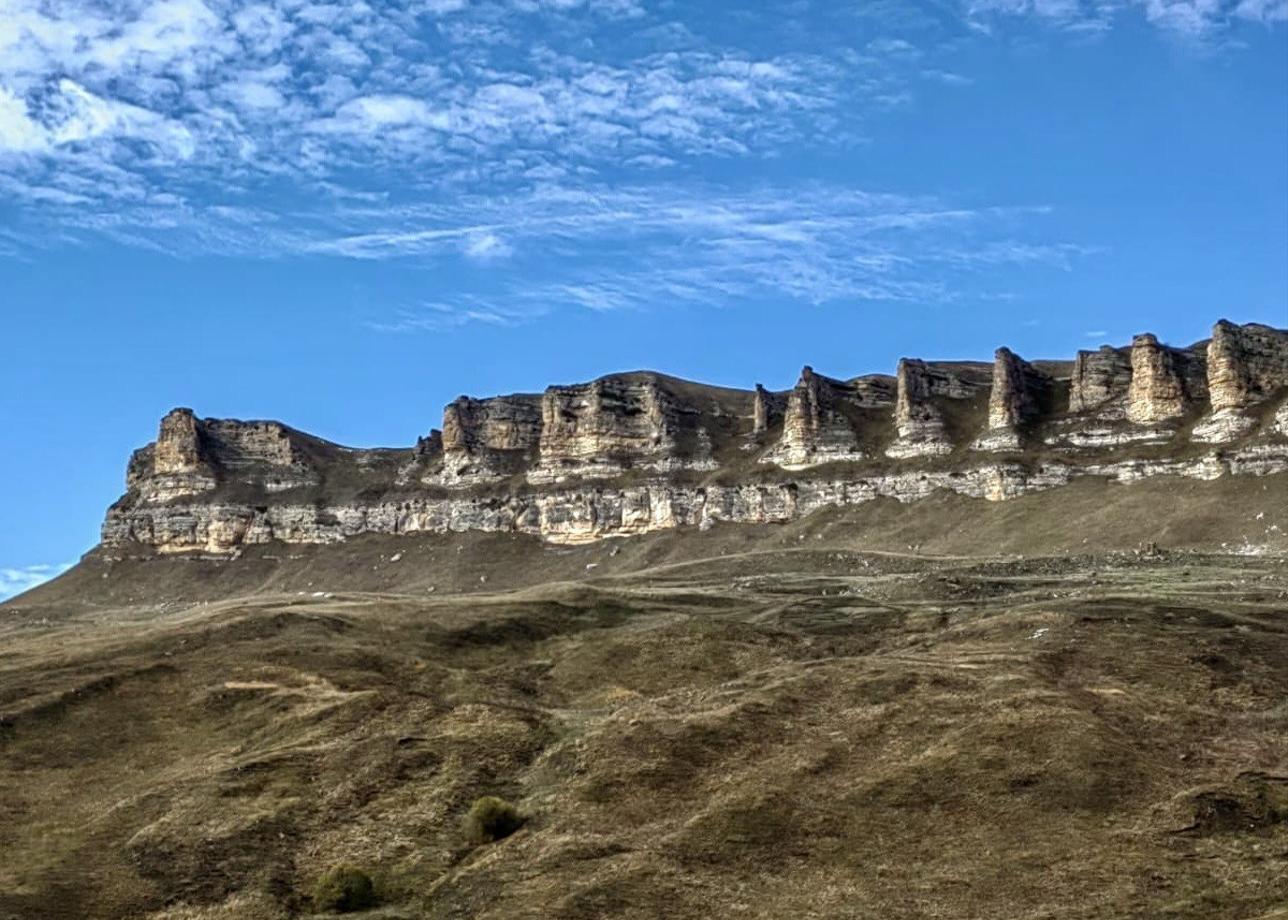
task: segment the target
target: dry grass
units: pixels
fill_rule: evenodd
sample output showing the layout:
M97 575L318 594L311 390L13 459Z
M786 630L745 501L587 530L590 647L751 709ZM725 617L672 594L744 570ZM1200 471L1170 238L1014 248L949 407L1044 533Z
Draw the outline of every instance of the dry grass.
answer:
M310 886L327 867L347 862L370 871L383 903L370 917L753 917L1262 918L1288 902L1288 573L1284 557L1175 551L1151 559L1082 544L1077 526L1102 543L1111 505L1073 490L1063 505L928 503L925 515L872 509L863 522L838 514L768 531L731 528L570 550L499 538L354 543L322 550L270 549L235 562L92 560L72 577L0 610L0 919L276 920L310 911ZM1209 526L1209 545L1288 511L1250 489L1176 498L1199 524L1158 515L1173 534ZM489 847L463 846L460 823L482 794L524 804L525 829ZM975 552L953 551L976 513ZM869 551L878 539L887 548L921 542L922 554Z

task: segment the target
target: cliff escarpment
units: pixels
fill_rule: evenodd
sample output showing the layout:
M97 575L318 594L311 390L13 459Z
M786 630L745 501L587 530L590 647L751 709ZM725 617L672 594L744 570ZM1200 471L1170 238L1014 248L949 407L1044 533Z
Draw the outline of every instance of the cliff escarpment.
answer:
M405 449L352 449L323 441L276 422L201 419L188 409L175 409L162 419L156 441L136 452L129 463L126 494L109 510L101 535L105 548L139 543L161 552L225 552L264 542L328 543L365 533L511 532L570 542L721 523L784 523L820 509L888 498L911 502L943 490L994 502L1090 476L1125 483L1154 475L1212 479L1227 475L1264 475L1288 470L1288 331L1256 324L1236 325L1222 320L1209 341L1174 348L1145 333L1125 346L1078 353L1072 361L1033 361L1000 347L992 363L900 360L895 374L834 379L806 367L790 392L716 388L647 372L611 375L588 383L550 387L540 394L456 399L445 408L441 425Z

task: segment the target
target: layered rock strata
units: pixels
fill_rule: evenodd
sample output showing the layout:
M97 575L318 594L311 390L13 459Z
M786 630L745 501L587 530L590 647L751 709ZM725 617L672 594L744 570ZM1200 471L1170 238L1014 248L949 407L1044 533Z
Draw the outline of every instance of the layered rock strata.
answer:
M1129 389L1126 415L1132 422L1149 425L1177 420L1186 414L1191 405L1206 397L1206 379L1203 359L1195 351L1174 349L1160 344L1154 335L1146 333L1134 337L1131 349L1132 374Z
M772 393L757 382L754 392L753 419L752 435L758 437L767 434L771 427L781 422L786 401L782 394Z
M986 464L957 471L914 471L885 475L816 478L790 482L721 486L688 486L659 482L616 488L586 488L494 496L420 496L372 502L350 502L328 505L286 503L259 507L238 503L203 503L167 508L148 505L111 512L103 528L103 544L113 546L136 541L164 552L230 552L240 545L280 541L291 543L329 543L366 533L401 534L475 531L523 533L569 544L689 526L707 528L719 523L761 524L784 523L829 507L844 507L887 497L904 503L926 498L941 490L979 499L999 501L1068 484L1078 478L1096 477L1123 484L1160 475L1208 480L1227 475L1266 475L1288 472L1288 445L1278 444L1185 460L1128 460L1079 466L1057 461L1031 466L1015 463Z
M609 376L586 384L547 388L541 402L540 464L527 475L530 482L557 482L570 477L608 478L632 469L659 471L714 468L710 436L702 424L702 409L677 397L658 375L642 374Z
M1078 351L1070 381L1069 412L1074 413L1096 413L1103 418L1118 419L1126 416L1126 402L1132 379L1131 352L1105 345L1096 351Z
M316 483L317 477L299 443L306 437L276 422L210 419L200 420L187 408L175 408L160 421L157 441L133 453L127 471L127 487L148 501L165 502L210 491L222 480L242 474L250 477L267 492L285 491Z
M954 444L949 432L947 400L969 401L988 388L984 382L943 365L930 364L918 359L900 359L896 375L896 396L894 414L896 439L885 451L886 456L902 459L921 456L935 456L953 452Z
M1020 449L1023 430L1036 420L1051 389L1052 379L1004 347L996 350L988 412L988 430L976 442L976 449L994 451Z
M1207 380L1211 413L1196 426L1192 436L1197 440L1222 443L1235 440L1257 425L1249 410L1282 393L1288 377L1288 333L1258 324L1240 326L1221 320L1215 326L1206 352Z
M784 412L782 435L778 445L762 459L787 469L799 469L820 463L861 460L864 456L855 427L845 410L847 401L858 402L851 398L850 388L841 381L817 374L807 365L802 371L798 382L789 395Z
M365 534L477 529L535 534L554 540L582 540L729 521L760 524L785 521L821 508L887 497L907 502L943 490L996 501L1092 475L1124 483L1154 475L1211 477L1288 472L1288 331L1218 322L1211 341L1178 350L1139 335L1130 348L1083 352L1074 363L1028 362L1003 348L991 365L903 360L895 378L877 375L841 380L805 370L789 394L707 387L651 373L613 375L590 383L549 388L544 394L455 400L444 411L443 427L406 449L352 449L330 444L275 422L200 419L189 409L176 409L162 419L155 442L135 452L128 467L126 495L110 509L103 530L104 545L138 542L162 551L231 550L248 541L320 542ZM1015 451L1011 458L990 458L981 448Z
M520 395L482 399L461 396L445 408L441 434L442 465L434 479L444 484L463 484L485 482L521 471L536 449L542 435L542 404L538 397Z

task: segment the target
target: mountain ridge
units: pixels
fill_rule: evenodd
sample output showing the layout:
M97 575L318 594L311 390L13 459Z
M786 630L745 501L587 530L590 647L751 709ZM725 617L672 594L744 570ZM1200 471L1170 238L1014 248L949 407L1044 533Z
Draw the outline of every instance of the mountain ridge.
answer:
M829 507L855 504L886 496L909 502L943 489L976 498L1002 500L1090 476L1124 483L1159 474L1206 479L1232 474L1264 475L1288 470L1288 330L1219 320L1210 339L1177 349L1143 333L1128 345L1078 352L1073 360L1027 360L1003 346L993 362L900 360L896 372L837 379L805 367L796 386L786 391L714 387L651 371L626 372L529 393L452 400L444 410L443 424L406 448L346 448L273 420L203 419L184 407L163 417L156 441L135 452L127 470L127 492L108 512L102 531L103 545L141 544L162 552L234 552L242 545L266 542L333 542L361 533L406 533L472 530L528 533L567 543L717 522L780 523Z

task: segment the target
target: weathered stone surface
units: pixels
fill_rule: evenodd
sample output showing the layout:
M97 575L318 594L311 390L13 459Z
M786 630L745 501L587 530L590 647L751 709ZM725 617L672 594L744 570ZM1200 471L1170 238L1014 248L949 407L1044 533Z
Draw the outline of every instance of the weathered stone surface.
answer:
M1167 349L1151 336L1138 337L1132 348L1130 381L1124 384L1121 352L1094 352L1072 364L1031 365L1002 349L992 365L904 361L896 378L876 375L841 381L805 370L791 394L723 390L647 373L617 375L582 385L552 388L543 395L456 400L445 410L444 427L405 449L349 449L310 437L276 422L199 419L189 410L175 410L162 420L156 442L134 452L127 473L127 494L109 510L102 533L105 544L136 540L164 551L227 551L247 542L328 542L357 534L476 529L536 534L552 540L580 541L674 527L786 521L825 507L889 497L908 502L942 489L997 501L1093 475L1127 483L1148 476L1262 475L1288 470L1288 370L1283 359L1284 330L1218 325L1211 342L1186 349ZM1023 464L943 450L973 425L991 375L988 436L1001 446L1015 446L1020 432L1033 431ZM1070 372L1080 412L1053 406L1047 388ZM1200 408L1209 395L1205 369L1210 362L1214 412L1190 432L1174 423ZM864 449L894 439L897 462L864 456ZM778 427L781 404L781 438L763 450L763 436ZM1192 440L1185 453L1168 457L1166 444ZM620 477L619 481L580 485L580 477ZM1105 409L1115 404L1125 407L1125 420ZM1222 441L1221 449L1201 447L1205 439ZM918 448L898 456L900 441Z
M1226 443L1237 439L1256 427L1256 420L1246 411L1280 392L1288 379L1288 333L1258 324L1238 326L1221 319L1215 326L1207 350L1207 376L1211 413L1195 426L1191 437L1204 442Z
M1240 326L1222 320L1215 324L1207 352L1208 389L1213 410L1242 409L1268 398L1288 385L1288 333L1259 324Z
M192 410L188 408L176 408L163 417L160 423L158 435L152 455L152 473L160 475L201 470L210 471L210 466L204 455L201 428Z
M533 455L541 435L541 402L536 396L509 396L481 399L462 396L445 407L441 437L443 463L436 479L444 485L461 485L482 483L519 472Z
M1099 414L1109 417L1122 417L1125 413L1125 403L1132 380L1132 366L1130 352L1105 345L1096 351L1078 351L1070 383L1069 412L1081 413L1099 410Z
M843 382L817 374L806 365L796 386L789 395L784 415L783 430L778 444L761 459L788 469L797 469L828 462L863 459L863 454L859 447L856 433L843 409L847 388Z
M1134 337L1131 350L1132 376L1128 394L1127 418L1139 424L1153 424L1173 420L1185 415L1190 405L1206 396L1206 384L1202 360L1192 353L1167 347L1159 343L1154 335L1147 333Z
M616 475L628 469L668 470L711 467L710 444L699 435L701 411L674 395L660 377L647 373L605 377L587 384L547 388L542 400L542 421L539 465L527 475L532 482L550 482L573 476L599 478Z
M756 383L753 410L753 435L761 435L767 432L770 427L781 421L786 401L781 394L770 392L760 384Z
M894 418L897 439L886 449L887 456L903 459L920 456L932 456L950 453L954 446L948 432L944 413L938 402L945 399L966 400L975 397L983 386L980 382L954 372L944 365L929 364L923 360L905 358L900 360L896 376L896 396Z
M157 441L133 455L127 474L127 486L149 501L166 502L212 490L221 482L248 470L256 470L256 482L268 491L281 491L316 482L316 476L303 452L296 445L288 428L278 422L198 419L189 408L171 410L161 421Z
M370 503L323 506L288 503L262 507L230 503L193 504L179 509L151 506L111 509L103 529L103 543L141 542L164 552L204 551L227 552L240 545L266 542L327 543L364 533L398 534L473 530L535 534L555 542L578 542L687 526L705 527L718 522L763 524L788 522L823 508L857 504L885 497L908 503L944 490L995 502L1064 485L1079 477L1100 477L1124 483L1161 475L1206 479L1227 475L1266 475L1288 471L1288 444L1183 460L1133 460L1081 467L1064 463L1048 463L1032 468L1010 463L990 464L957 471L923 471L844 478L807 479L788 483L707 487L679 486L660 481L631 487L564 490L493 498L413 498Z
M988 429L976 442L975 447L981 450L1013 450L1020 448L1023 429L1037 418L1052 384L1051 379L1008 349L1003 347L996 350L989 404Z

